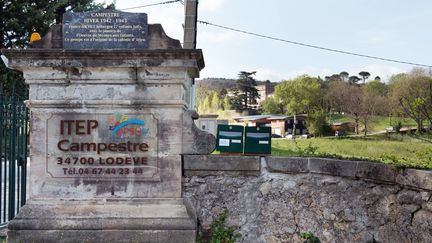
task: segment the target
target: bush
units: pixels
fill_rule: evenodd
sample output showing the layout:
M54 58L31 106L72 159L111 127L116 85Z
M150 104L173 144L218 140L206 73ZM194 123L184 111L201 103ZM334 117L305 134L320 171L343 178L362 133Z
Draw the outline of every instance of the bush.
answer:
M326 113L322 110L318 110L320 111L316 111L309 113L308 120L308 126L307 126L310 133L317 137L328 135L332 134L332 130L328 122L327 121L327 117Z
M210 227L210 234L208 242L211 243L233 243L242 236L241 235L240 233L236 233L234 227L228 227L225 225L225 221L228 215L228 211L226 208L212 223ZM203 242L201 233L196 240L200 243Z
M304 239L303 243L320 243L320 239L317 237L311 232L301 232L300 235L301 238Z

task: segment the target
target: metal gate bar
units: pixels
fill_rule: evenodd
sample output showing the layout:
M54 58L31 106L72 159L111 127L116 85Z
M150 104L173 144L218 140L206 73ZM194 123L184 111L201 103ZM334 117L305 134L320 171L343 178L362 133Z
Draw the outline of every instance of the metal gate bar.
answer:
M0 86L0 175L0 224L4 224L15 217L21 207L25 204L26 198L27 173L28 135L28 110L25 105L23 98L19 97L15 91L15 86L9 94L5 94L2 86Z

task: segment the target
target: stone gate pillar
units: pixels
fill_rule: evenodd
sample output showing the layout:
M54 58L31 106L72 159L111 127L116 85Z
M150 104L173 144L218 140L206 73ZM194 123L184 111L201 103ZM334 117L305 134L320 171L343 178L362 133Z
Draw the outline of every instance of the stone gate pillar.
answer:
M182 199L181 178L181 154L205 153L211 150L208 144L194 144L196 136L202 135L211 141L211 137L195 130L188 108L190 80L197 77L204 64L201 50L181 49L179 42L171 39L165 35L160 25L148 25L148 47L136 49L130 47L114 49L102 48L63 48L61 25L56 27L36 46L41 48L5 50L1 51L9 60L9 67L23 72L27 83L30 87L28 105L31 111L29 200L14 220L9 223L8 242L194 242L196 227L194 212Z

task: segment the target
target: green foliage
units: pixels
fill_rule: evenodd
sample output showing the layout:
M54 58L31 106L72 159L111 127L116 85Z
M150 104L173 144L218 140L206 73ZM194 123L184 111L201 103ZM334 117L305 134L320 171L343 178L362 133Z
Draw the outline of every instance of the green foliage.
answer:
M401 128L402 128L402 122L401 121L397 121L396 125L394 126L394 130L398 133L399 133Z
M309 142L307 146L303 147L300 146L298 142L294 139L295 147L296 147L294 151L297 155L306 157L307 156L314 156L318 149L318 147L312 145L312 142Z
M349 137L336 139L334 138L319 138L288 140L272 140L272 155L279 156L307 156L326 157L342 159L364 160L373 161L390 164L403 168L413 168L432 169L432 152L431 148L432 136L404 136L397 134L381 134L381 135L362 137ZM309 150L314 152L303 152ZM306 148L311 146L313 149Z
M220 101L219 96L217 94L213 93L211 97L210 108L213 111L218 111L216 110L220 109L221 105L222 105Z
M303 243L319 243L321 242L319 238L315 236L312 232L301 232L300 235L300 237L304 240Z
M262 111L263 114L283 114L284 112L283 106L281 102L277 98L273 97L268 97L261 103Z
M0 26L0 49L17 48L24 48L28 46L31 33L36 31L43 36L47 33L51 25L55 23L61 23L63 13L68 12L77 12L101 9L105 6L101 4L94 4L92 0L33 0L21 1L0 1L0 7L1 11L0 18L2 24ZM4 85L5 93L10 93L13 85L15 85L18 94L23 97L27 94L22 73L6 68L4 64L0 60L0 83ZM111 5L108 7L112 8L115 6Z
M42 36L46 34L53 23L62 23L62 15L66 12L78 12L95 10L104 8L103 4L94 4L92 0L36 0L29 0L27 1L1 1L0 6L3 9L1 17L2 23L0 30L2 33L1 42L2 48L10 48L17 47L22 48L28 45L30 34L35 31L40 33Z
M225 209L224 210L212 223L210 227L210 237L208 242L211 243L233 243L242 236L240 233L236 233L234 227L228 227L225 225L225 221L228 215L228 211L229 210ZM202 237L203 236L199 235L197 241L198 242L202 242Z
M199 114L219 113L217 111L229 109L228 98L226 95L226 89L224 93L222 90L208 90L204 88L200 87L199 86L197 90L196 101L196 108Z
M238 78L236 82L236 86L233 90L234 95L235 96L231 97L230 103L232 108L238 111L253 110L253 106L257 104L257 100L260 96L256 87L256 80L252 77L257 72L251 72L241 71L238 76Z
M309 132L310 133L317 137L327 135L332 133L331 127L330 126L327 121L327 115L325 111L323 110L317 110L309 113L307 125Z
M307 113L312 110L320 106L320 99L322 95L321 83L318 78L314 78L307 76L300 76L292 80L283 81L275 87L275 98L280 100L281 102L286 108L288 114L292 114Z
M417 125L417 131L421 133L423 126L424 119L430 122L428 123L432 125L432 78L414 69L410 74L394 76L390 86L390 95L395 106L398 112L401 112L415 121Z
M11 94L14 87L15 85L15 89L18 96L25 98L27 94L26 91L26 87L22 73L11 69L6 68L6 67L3 62L0 61L0 85L2 85L4 90L3 91L5 95L9 95Z
M225 96L223 99L223 105L222 109L225 110L230 110L231 108L231 106L230 101L228 96Z
M383 96L387 95L388 89L387 85L379 80L375 79L373 80L368 82L364 85L364 89L365 89L373 93L373 94L378 96L379 95Z

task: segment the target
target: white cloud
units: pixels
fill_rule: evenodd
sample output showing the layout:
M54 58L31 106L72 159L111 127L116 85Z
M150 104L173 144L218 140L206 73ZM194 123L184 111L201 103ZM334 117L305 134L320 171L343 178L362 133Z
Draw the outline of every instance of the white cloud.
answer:
M278 82L286 78L284 75L274 70L267 68L259 68L255 69L250 69L256 71L256 79L261 81L268 80L272 81L273 82Z
M225 0L201 0L198 5L199 11L200 12L217 12L221 10L225 2Z

